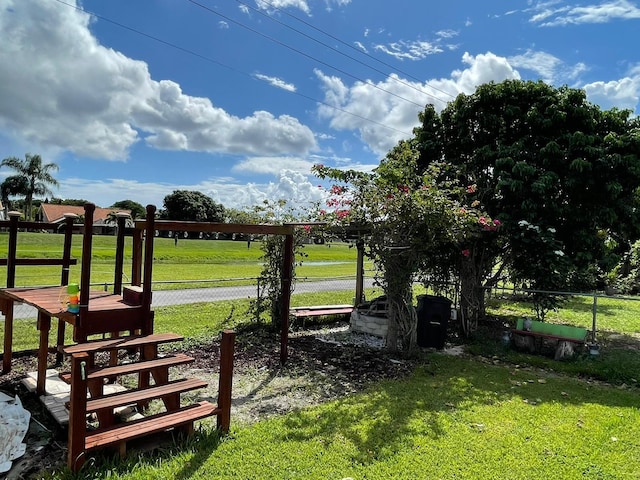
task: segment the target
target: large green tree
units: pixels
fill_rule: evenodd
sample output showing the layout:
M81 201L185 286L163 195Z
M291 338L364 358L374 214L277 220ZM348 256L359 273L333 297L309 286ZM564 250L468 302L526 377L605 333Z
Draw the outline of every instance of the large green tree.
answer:
M87 203L92 203L88 201L90 200L82 199L61 199L53 197L49 202L47 202L45 199L45 203L49 203L56 205L61 205L78 206L82 207Z
M1 199L6 213L10 208L10 202L9 197L26 195L28 188L28 183L27 179L21 176L12 175L6 178L0 186Z
M438 114L430 105L420 116L422 125L415 130L414 142L420 153L418 168L422 172L435 162L445 162L451 167L441 179L456 179L468 187L473 199L481 203L491 216L502 220L504 244L498 245L493 240L474 244L478 278L473 279L478 297L470 300L477 303L476 315L482 314L484 307L478 283L481 276L486 276L499 256L514 278L534 289L545 290L592 287L598 274L612 266L614 258L609 255L612 237L620 244L627 244L637 236L639 227L637 192L640 181L640 138L637 119L632 119L629 111L615 110L604 111L587 101L584 91L565 87L555 88L544 83L510 80L498 84L492 83L480 86L474 94L459 96Z
M25 154L25 160L15 157L9 157L2 160L0 166L7 167L17 172L16 176L24 179L27 183L27 187L25 193L25 216L28 221L32 219L32 206L34 194L40 196L52 193L50 187L58 186L58 182L52 175L53 172L58 170L58 165L54 163L43 163L42 158L38 155Z
M254 209L247 209L225 208L225 223L251 224L255 224L259 223L264 220L264 215L261 214L261 207L254 207Z
M128 210L131 212L131 216L132 220L145 218L146 214L146 208L141 204L132 200L123 200L114 203L110 208Z
M224 208L222 204L215 203L211 198L202 193L197 191L176 190L171 194L164 197L164 214L165 218L173 220L209 222L224 222Z

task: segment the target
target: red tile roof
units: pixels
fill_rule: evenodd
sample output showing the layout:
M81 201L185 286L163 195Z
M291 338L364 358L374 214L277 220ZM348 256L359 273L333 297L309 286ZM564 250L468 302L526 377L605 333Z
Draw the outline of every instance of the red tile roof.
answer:
M43 222L52 223L56 223L64 221L64 215L70 213L78 215L85 215L84 207L80 206L61 205L55 204L42 203L37 217ZM130 210L111 208L102 208L96 207L94 214L94 224L99 224L104 223L110 214L120 212L131 214Z

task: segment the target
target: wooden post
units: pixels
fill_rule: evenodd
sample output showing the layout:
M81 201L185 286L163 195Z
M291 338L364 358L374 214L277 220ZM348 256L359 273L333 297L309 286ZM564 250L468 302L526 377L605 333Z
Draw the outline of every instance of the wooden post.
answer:
M146 210L146 223L144 243L144 267L142 301L142 305L145 312L145 325L142 333L146 335L153 333L153 318L151 314L152 292L153 253L154 245L155 219L156 206L152 205L147 205Z
M71 260L71 252L74 220L78 218L78 215L70 213L64 214L65 222L65 226L63 250L61 278L61 285L63 286L68 285L69 281ZM58 319L57 341L56 342L57 347L56 360L56 364L59 365L63 362L63 354L61 350L64 344L66 324L65 320L61 319Z
M122 281L124 257L124 247L126 220L131 216L127 213L120 212L116 214L117 220L116 256L115 259L114 287L114 291L113 293L118 295L122 293Z
M4 335L3 365L2 374L7 373L11 371L12 351L13 319L14 309L13 300L4 300L3 311L5 316Z
M65 227L63 251L63 262L61 276L61 285L67 285L69 281L71 258L71 252L74 220L79 216L75 214L68 213L64 214L65 220Z
M288 343L289 321L290 300L294 258L294 235L291 233L286 235L285 242L283 260L283 277L281 281L282 298L281 311L281 347L280 356L281 364L285 364L288 357Z
M12 211L8 213L10 222L7 259L7 272L6 287L11 288L15 287L15 269L16 263L17 243L18 221L21 215L21 212Z
M51 318L47 315L38 311L37 328L39 331L39 342L38 357L37 374L36 393L38 396L45 395L47 362L48 356L48 346L49 334L51 322Z
M131 281L132 285L137 286L142 285L142 264L143 242L143 230L135 229L133 233L132 250L132 260Z
M15 285L15 264L17 248L17 232L18 228L17 223L22 213L13 211L8 213L10 221L7 258L7 267L6 288L13 288ZM14 306L12 301L7 300L4 310L5 317L4 334L3 367L3 373L7 373L11 370L12 352L13 318L13 310Z
M123 273L125 233L126 221L131 216L125 212L118 212L116 215L117 230L116 235L116 250L114 270L114 286L113 293L117 295L122 294L122 281ZM113 366L117 365L118 358L116 350L112 350L109 355L110 355L109 365ZM111 337L114 338L119 336L121 332L115 331L110 333ZM108 383L113 383L116 378L110 378Z
M70 408L68 430L68 448L67 465L73 472L77 472L83 464L85 460L86 415L87 391L87 383L86 376L89 363L89 355L85 352L71 354L71 381Z
M118 212L116 215L116 258L113 276L113 294L118 295L122 294L122 273L124 266L124 237L127 218L131 217L127 212ZM109 354L109 365L113 367L118 364L118 350L112 350ZM119 336L121 332L111 332L111 339ZM108 383L113 383L116 378L110 378Z
M84 207L85 211L83 232L81 276L80 285L80 300L79 312L77 316L78 321L74 329L74 337L79 333L79 338L74 338L75 342L81 342L86 341L86 334L78 332L84 332L85 330L82 324L87 315L90 292L91 266L92 256L92 246L93 224L95 205L91 203L86 203Z
M232 388L232 384L234 353L235 332L232 330L223 330L220 351L220 367L219 380L218 405L221 411L217 418L217 426L222 432L227 433L230 427L230 419Z

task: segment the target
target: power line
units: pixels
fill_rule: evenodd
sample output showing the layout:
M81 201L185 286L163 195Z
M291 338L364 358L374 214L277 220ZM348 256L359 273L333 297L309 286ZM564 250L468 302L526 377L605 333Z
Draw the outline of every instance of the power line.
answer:
M53 0L61 4L93 16L121 28L182 52L196 57L200 59L230 70L238 74L243 75L255 80L254 75L230 66L207 56L152 35L90 11L76 5L70 4L62 0ZM377 121L352 112L296 91L284 90L287 92L349 115L398 133L410 136L412 133L405 132Z
M422 84L423 80L420 79L402 70L371 55L367 52L359 49L337 37L315 26L309 22L286 11L274 5L266 0L260 0L261 2L282 13L315 30L349 48L387 67L400 73L405 76L410 78ZM429 87L452 98L455 98L455 96L426 82L424 82ZM438 100L442 101L442 100L410 85L408 85L426 95ZM374 67L366 65L379 73L388 74L375 69ZM240 0L235 0L239 3L246 5ZM340 52L332 47L328 47L334 50ZM263 12L259 12L265 15ZM401 83L405 83L399 80Z
M317 39L279 20L259 9L249 5L240 0L235 0L240 4L275 22L343 56L391 79L396 82L408 87L426 96L438 101L444 102L445 101L397 77L393 77L388 73L341 51L332 46ZM332 38L362 54L363 54L386 65L385 63L366 53L354 48L354 47L305 21L299 20L308 26ZM283 13L289 14L267 2L262 2ZM429 85L430 87L443 93L453 98L454 96ZM419 83L423 83L420 80L416 79ZM297 17L291 15L292 17L297 19Z
M263 33L229 17L194 0L185 0L207 11L256 34L283 47L293 51L303 56L328 67L354 79L366 84L390 95L417 106L422 109L424 105L414 102L411 100L389 91L369 81L356 76L304 52L275 38Z

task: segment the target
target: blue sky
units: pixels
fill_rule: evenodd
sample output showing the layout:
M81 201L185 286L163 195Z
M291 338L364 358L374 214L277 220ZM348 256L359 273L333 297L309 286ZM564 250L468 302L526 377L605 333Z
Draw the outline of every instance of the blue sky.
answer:
M0 0L0 158L37 153L59 165L57 198L84 198L106 207L124 198L161 207L164 196L177 189L199 190L227 207L239 208L282 198L302 207L322 199L319 183L309 172L314 163L369 171L399 139L410 137L419 112L430 102L440 109L460 93L472 93L479 84L515 77L586 89L589 100L607 109L615 106L640 111L640 2L627 0L593 1L450 1L446 2L363 0ZM0 181L12 172L1 169Z

